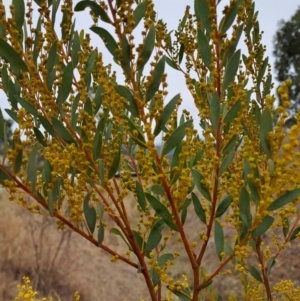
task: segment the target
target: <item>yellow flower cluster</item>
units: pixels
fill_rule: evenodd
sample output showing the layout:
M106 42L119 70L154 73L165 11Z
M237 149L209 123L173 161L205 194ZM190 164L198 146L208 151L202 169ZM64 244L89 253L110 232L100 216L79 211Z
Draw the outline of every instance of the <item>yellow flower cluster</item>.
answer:
M276 295L273 300L276 301L282 300L283 301L287 301L291 300L296 301L300 301L300 287L295 287L292 281L288 280L283 280L275 285L273 289L273 291Z
M23 285L19 285L17 286L18 292L18 296L13 300L16 301L53 301L53 299L51 296L48 300L48 298L37 299L37 292L32 289L34 288L30 285L30 281L29 277L23 277L24 284ZM78 292L75 292L74 297L74 301L80 301L80 296Z

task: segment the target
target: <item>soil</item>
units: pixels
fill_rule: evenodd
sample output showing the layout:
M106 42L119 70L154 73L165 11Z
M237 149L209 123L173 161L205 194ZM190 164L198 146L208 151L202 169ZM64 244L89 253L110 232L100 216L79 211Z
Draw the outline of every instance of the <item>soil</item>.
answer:
M57 300L69 301L74 300L73 295L75 291L80 291L82 301L132 301L149 300L147 289L142 275L133 268L120 261L112 263L108 254L86 241L75 233L65 230L57 230L54 220L44 216L34 215L8 200L6 193L2 191L0 202L0 300L6 301L13 300L17 295L16 285L22 283L22 277L27 275L31 278L33 287L39 292L39 297L52 296ZM300 273L299 240L295 239L282 253L277 260L270 277L271 286L281 280L289 279L294 281L295 285L299 285ZM214 300L227 300L230 293L237 294L240 301L242 288L238 274L230 264L226 269L231 268L233 272L232 276L218 275L213 282L213 292L220 296ZM219 263L215 249L214 242L212 236L203 263L206 273L210 274L218 267ZM191 269L188 259L180 255L168 272L176 279L180 279L184 272L189 278ZM199 241L198 233L204 229L199 220L188 215L184 228L190 241ZM106 231L105 243L122 254L126 253L127 247L120 238ZM171 250L184 254L183 246L174 235L170 241ZM264 241L275 249L270 237L265 237ZM225 240L230 243L230 231L225 230ZM257 259L253 256L249 261L257 267ZM127 200L129 206L133 206L133 200ZM134 259L132 254L130 259Z

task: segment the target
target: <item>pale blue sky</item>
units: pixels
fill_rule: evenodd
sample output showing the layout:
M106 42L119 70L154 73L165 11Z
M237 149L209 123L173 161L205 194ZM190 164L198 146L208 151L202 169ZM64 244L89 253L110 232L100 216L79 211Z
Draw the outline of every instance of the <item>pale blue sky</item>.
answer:
M257 0L255 9L259 11L258 20L259 18L260 28L264 31L263 42L267 47L267 51L266 55L269 56L269 61L271 64L275 61L272 54L273 46L273 37L278 27L277 24L281 19L288 20L295 12L300 5L300 0ZM182 18L186 5L190 5L193 9L194 0L154 0L156 10L158 13L158 18L164 19L168 24L168 30L177 28L178 20ZM178 93L182 93L184 101L184 108L190 111L197 120L197 114L193 105L190 95L185 89L185 85L184 81L179 74L175 73L174 75L168 77L169 87L169 92L168 99ZM78 29L84 28L86 32L92 23L87 12L75 14ZM8 106L5 95L0 90L0 102L2 109ZM100 49L104 49L102 42L92 32L91 34L92 38L94 38L96 44ZM3 0L5 5L11 3L11 0ZM226 4L229 0L222 0L221 3ZM105 58L110 58L110 54L106 54ZM74 5L79 1L74 0Z

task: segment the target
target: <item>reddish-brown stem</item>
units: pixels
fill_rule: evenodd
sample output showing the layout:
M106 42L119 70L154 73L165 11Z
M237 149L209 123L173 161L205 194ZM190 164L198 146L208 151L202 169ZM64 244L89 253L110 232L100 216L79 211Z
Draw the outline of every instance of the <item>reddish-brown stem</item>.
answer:
M118 256L119 259L123 261L136 268L138 268L138 265L127 258L120 255L103 244L99 245L97 240L91 235L88 234L77 227L70 221L62 215L61 215L59 211L54 211L54 217L55 217L61 221L75 232L79 234L86 239L92 243L96 246L99 247L104 250L110 254L114 256ZM2 170L16 183L17 187L21 189L27 194L37 201L37 203L47 210L49 210L48 205L47 203L42 200L36 195L31 191L21 182L12 174L1 164L0 165L0 169Z
M273 301L272 294L268 277L265 265L264 264L264 260L262 252L260 247L261 243L261 239L259 236L256 240L255 238L256 244L256 254L257 252L259 262L261 266L261 269L263 278L263 282L266 290L268 301Z
M126 224L129 224L129 222L126 209L124 205L123 201L121 201L121 208L123 213L123 217L126 221ZM118 195L120 195L121 191L120 193L120 189L115 177L113 179L114 185L116 189Z
M213 224L215 217L215 212L218 199L218 182L219 166L219 162L215 168L214 177L213 194L212 198L211 211L206 233L207 240L203 244L197 259L197 263L201 266L202 261L212 230ZM218 30L216 16L214 20L215 24L215 45L216 57L217 77L216 88L220 101L221 99L221 70L220 57L219 38L219 34ZM216 155L219 159L221 150L221 142L222 138L221 133L221 128L222 122L220 118L217 126L216 139Z
M199 285L197 289L199 291L204 287L208 284L207 283L220 273L220 272L228 263L235 255L234 251L230 256L223 260L220 265L205 281ZM247 234L243 240L239 243L239 246L243 246L245 243L249 241L249 239L250 233L247 233Z
M161 301L162 297L162 293L161 289L162 285L161 281L159 281L158 286L157 297L158 295L157 299L159 299L156 301Z

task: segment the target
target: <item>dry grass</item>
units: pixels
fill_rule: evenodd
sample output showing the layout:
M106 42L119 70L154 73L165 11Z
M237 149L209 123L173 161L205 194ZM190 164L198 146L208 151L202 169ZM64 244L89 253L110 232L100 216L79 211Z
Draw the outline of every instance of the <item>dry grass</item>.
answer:
M22 276L29 276L35 289L39 291L39 296L53 296L55 300L61 299L64 301L73 300L72 296L75 291L79 291L83 301L95 300L108 301L119 301L124 300L128 301L149 300L147 290L142 275L132 268L121 262L110 263L110 256L74 233L57 230L54 222L51 218L32 214L5 199L6 195L3 191L0 203L0 300L6 301L13 300L17 293L16 285L22 282ZM300 264L298 243L295 241L279 258L271 276L272 283L285 279L295 280L295 285L299 285L300 273ZM219 275L213 282L214 287L217 292L221 292L222 297L218 300L226 300L230 292L240 294L241 290L238 277ZM198 219L193 217L189 211L185 227L189 241L199 241L198 234L203 228ZM186 256L180 256L170 270L171 275L176 279L180 278L183 273L190 275L191 268ZM211 273L218 265L213 239L211 239L204 261L206 272ZM125 244L107 231L105 242L113 248L124 254L127 248ZM170 251L178 251L184 255L183 247L174 235L170 242ZM133 199L126 199L128 208L133 207ZM257 266L257 262L254 256L251 260L253 265ZM230 231L225 229L225 236L230 238Z

